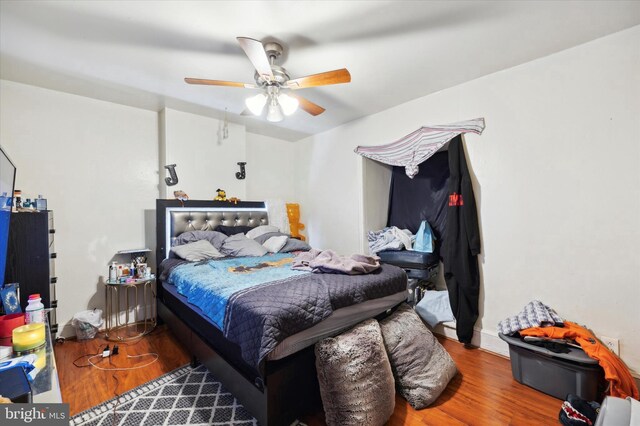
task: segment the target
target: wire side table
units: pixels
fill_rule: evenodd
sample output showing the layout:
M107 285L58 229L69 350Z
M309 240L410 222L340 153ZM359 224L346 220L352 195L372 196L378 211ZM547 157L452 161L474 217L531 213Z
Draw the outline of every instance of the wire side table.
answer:
M105 281L105 317L106 339L110 341L126 341L139 338L151 332L157 324L157 311L155 285L156 279L152 278L143 278L127 283L121 283L109 281Z

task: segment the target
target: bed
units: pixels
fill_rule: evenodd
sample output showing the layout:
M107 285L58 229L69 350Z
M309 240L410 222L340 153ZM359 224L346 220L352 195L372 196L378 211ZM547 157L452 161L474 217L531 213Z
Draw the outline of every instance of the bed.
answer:
M157 289L158 315L190 351L194 361L204 364L262 425L287 425L304 414L316 410L321 406L313 350L314 343L325 337L333 336L368 318L381 317L406 299L406 276L402 270L387 264L373 274L352 276L333 274L307 274L257 286L233 299L224 316L225 324L214 321L212 313L195 305L175 282L174 274L167 274L172 241L183 232L197 230L214 230L218 225L255 227L268 224L268 216L265 204L261 202L240 202L236 204L214 201L197 201L157 200L157 245L156 256L159 279ZM289 298L284 287L298 285L313 290L326 287L329 300L318 299L318 305L327 307L328 312L311 316L307 322L292 328L275 321L280 329L290 330L286 333L279 333L275 342L271 336L255 337L256 343L246 336L252 336L250 326L261 321L256 303L271 296L283 300L285 312L290 307L294 313L299 299ZM308 300L302 308L309 310Z

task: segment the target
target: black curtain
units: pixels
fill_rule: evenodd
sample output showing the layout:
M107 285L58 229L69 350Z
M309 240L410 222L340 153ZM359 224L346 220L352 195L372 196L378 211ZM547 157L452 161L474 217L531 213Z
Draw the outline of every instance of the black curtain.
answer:
M401 229L408 229L415 234L423 220L427 220L431 226L437 239L435 247L439 247L444 237L447 220L448 182L449 176L449 164L448 151L444 151L435 154L420 165L418 174L411 179L406 175L404 167L393 167L391 182L388 219L387 226L396 226Z

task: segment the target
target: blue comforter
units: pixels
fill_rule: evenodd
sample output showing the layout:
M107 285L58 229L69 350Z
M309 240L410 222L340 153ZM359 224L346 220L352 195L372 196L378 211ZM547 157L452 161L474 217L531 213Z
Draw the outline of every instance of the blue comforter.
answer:
M370 300L391 295L406 290L406 275L402 269L386 264L374 272L366 275L352 275L311 273L291 269L292 254L274 254L269 256L230 258L192 263L175 259L166 259L161 266L161 279L169 284L175 285L179 293L186 297L188 301L201 309L223 333L226 339L238 345L246 363L259 371L263 360L283 340L322 321L338 309Z
M291 269L291 263L294 256L290 254L274 254L261 257L245 257L184 264L175 268L169 276L168 282L176 286L179 293L186 297L189 302L199 307L213 322L221 330L225 330L224 321L229 300L234 293L262 284L277 281L285 280L292 277L309 274L309 272Z

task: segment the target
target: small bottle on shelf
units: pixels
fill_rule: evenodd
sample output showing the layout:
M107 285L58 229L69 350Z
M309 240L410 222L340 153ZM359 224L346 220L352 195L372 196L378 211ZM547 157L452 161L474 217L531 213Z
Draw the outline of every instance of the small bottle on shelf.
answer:
M44 211L47 210L47 201L40 193L35 201L36 207L36 209L40 211Z
M40 294L31 294L28 299L28 304L25 310L25 320L26 324L37 323L45 323L45 315L44 306L41 302Z
M15 208L14 212L15 211L22 208L22 195L21 190L14 190Z
M117 275L118 269L117 263L114 261L109 267L109 276L108 280L111 282L116 282L118 277Z

